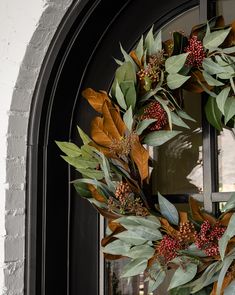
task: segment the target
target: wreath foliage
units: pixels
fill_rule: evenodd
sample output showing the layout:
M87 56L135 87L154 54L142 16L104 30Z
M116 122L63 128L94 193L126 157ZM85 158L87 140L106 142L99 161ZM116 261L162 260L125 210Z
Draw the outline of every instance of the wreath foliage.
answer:
M147 146L160 146L179 134L183 128L189 128L187 122L193 119L183 109L183 90L198 93L206 93L205 113L208 121L220 132L224 128L233 128L235 123L235 88L234 84L235 68L235 23L225 25L222 15L193 27L189 36L182 32L173 32L172 39L162 42L161 31L154 35L152 27L145 36L141 37L135 49L128 54L121 46L124 61L116 60L118 65L110 92L96 91L90 88L84 90L82 94L97 114L92 121L89 137L78 126L78 132L84 144L80 147L71 142L56 142L60 149L66 154L61 157L81 174L81 178L74 180L73 184L78 194L92 203L98 212L107 219L107 234L102 241L102 249L107 259L118 259L129 256L130 260L125 266L121 277L129 277L144 273L150 292L156 289L164 280L169 269L175 269L174 274L168 287L172 294L195 294L207 286L213 284L212 294L234 294L235 282L235 247L235 193L222 209L221 215L217 218L212 214L206 213L201 204L193 198L189 198L190 212L181 212L168 200L159 193L157 197L152 196L152 161Z

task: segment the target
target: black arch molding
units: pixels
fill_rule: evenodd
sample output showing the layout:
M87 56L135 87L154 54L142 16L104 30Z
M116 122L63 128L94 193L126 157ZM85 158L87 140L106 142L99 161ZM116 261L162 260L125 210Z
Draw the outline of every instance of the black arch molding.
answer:
M87 0L75 1L65 16L52 42L42 67L34 95L31 110L28 138L27 183L27 223L26 270L25 282L27 295L55 295L77 294L94 295L99 294L99 225L99 218L95 211L86 201L74 196L74 191L69 185L69 181L75 177L64 162L59 157L59 151L54 142L56 140L71 140L79 142L76 133L77 124L87 131L93 114L85 101L81 99L81 91L89 86L95 89L108 89L112 82L116 66L113 57L121 58L119 46L119 41L127 51L133 47L141 35L145 33L153 23L159 28L176 16L197 5L199 1L151 0L144 1L140 0L118 1L103 0L97 1Z

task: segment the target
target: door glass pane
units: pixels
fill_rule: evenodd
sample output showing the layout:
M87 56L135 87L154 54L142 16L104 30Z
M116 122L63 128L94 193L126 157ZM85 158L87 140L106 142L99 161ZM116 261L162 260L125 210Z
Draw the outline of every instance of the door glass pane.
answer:
M197 121L195 122L186 121L190 128L188 132L184 130L181 136L165 145L164 148L158 150L156 149L151 151L157 161L157 165L163 169L156 170L158 182L154 184L154 189L159 189L163 194L168 193L189 193L201 191L202 186L202 163L201 148L202 144L201 127L201 104L200 95L188 95L185 91L185 111ZM167 289L170 277L166 279L164 284L161 285L157 291L148 294L146 286L143 281L143 276L137 276L130 279L129 284L127 279L120 278L123 267L128 260L121 260L105 261L105 295L147 295L168 294ZM170 39L173 31L184 31L187 35L192 26L199 23L199 9L198 7L186 12L170 22L162 30L164 40ZM175 176L181 174L176 181ZM166 174L168 180L165 186ZM169 186L168 190L165 188Z
M234 166L235 160L235 129L230 130L226 129L224 129L220 134L218 137L218 148L219 158L218 156L219 162L219 191L224 192L228 192L235 191L235 164Z

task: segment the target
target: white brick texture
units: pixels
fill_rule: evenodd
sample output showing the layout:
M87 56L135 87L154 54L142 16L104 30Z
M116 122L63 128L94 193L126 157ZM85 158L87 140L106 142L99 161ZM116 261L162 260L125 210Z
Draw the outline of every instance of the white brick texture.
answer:
M1 95L0 114L0 195L5 197L1 199L0 210L0 294L11 295L24 295L24 289L25 237L25 231L26 193L25 189L27 160L26 156L27 146L27 135L32 97L42 63L53 36L65 13L72 3L72 0L36 0L32 1L24 0L0 0L0 7L0 91Z

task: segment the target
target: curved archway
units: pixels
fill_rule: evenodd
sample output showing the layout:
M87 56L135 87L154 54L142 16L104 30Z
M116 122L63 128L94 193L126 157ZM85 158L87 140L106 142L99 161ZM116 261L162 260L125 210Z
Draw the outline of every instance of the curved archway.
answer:
M153 23L158 29L173 18L197 5L199 1L173 0L166 1L162 0L154 1L150 0L143 4L142 0L122 0L114 2L103 0L84 0L74 2L61 24L46 56L38 81L30 114L28 158L27 223L27 255L26 259L27 273L26 279L28 295L44 294L99 294L99 222L97 214L89 204L78 198L73 198L73 189L69 186L69 182L72 177L67 165L59 159L59 152L54 142L56 140L70 140L77 141L76 134L76 125L79 124L84 130L88 129L92 115L85 101L81 99L81 91L86 87L91 86L96 89L108 89L111 84L116 66L113 57L120 58L119 41L128 52L134 45L140 36L146 32Z

